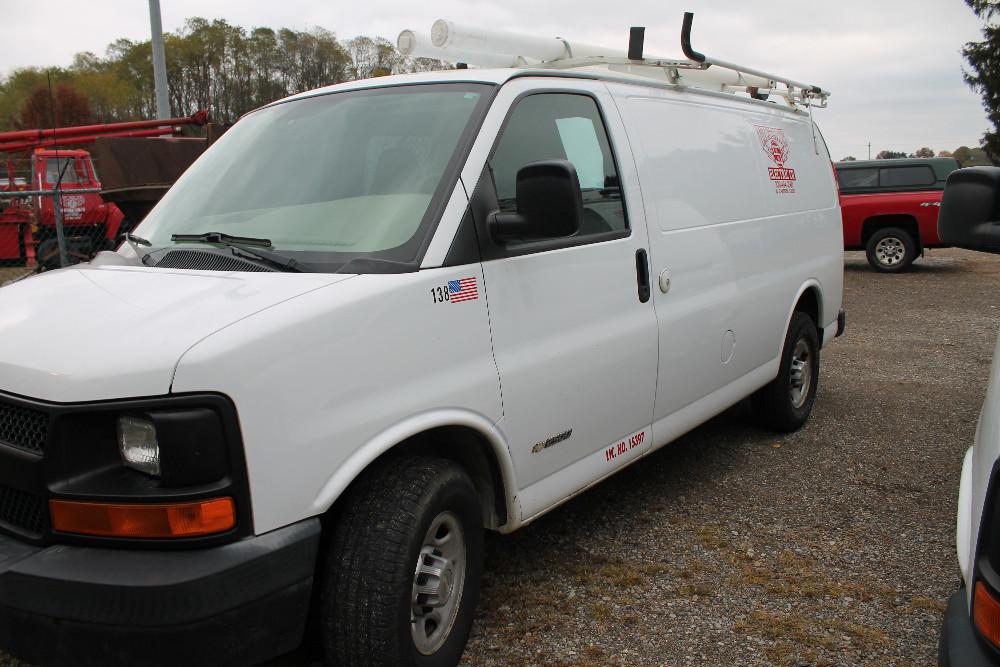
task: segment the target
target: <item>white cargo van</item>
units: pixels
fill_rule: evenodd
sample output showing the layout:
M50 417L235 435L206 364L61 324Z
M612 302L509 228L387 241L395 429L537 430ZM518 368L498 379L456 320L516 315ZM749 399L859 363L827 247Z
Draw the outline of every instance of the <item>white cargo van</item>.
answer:
M988 388L973 443L964 457L958 498L956 544L963 586L949 599L940 636L938 667L983 667L1000 665L1000 339L996 344ZM1000 254L1000 167L974 167L952 172L947 181L939 219L939 236L949 245Z
M246 115L195 163L116 254L0 288L0 648L39 664L247 664L296 647L312 619L328 662L339 665L455 665L463 651L478 593L484 529L510 533L750 395L761 421L782 432L802 426L814 405L821 347L843 331L841 225L833 168L810 109L828 96L822 89L703 57L687 48L689 60L652 62L635 53L500 69L463 69L360 81L301 94Z

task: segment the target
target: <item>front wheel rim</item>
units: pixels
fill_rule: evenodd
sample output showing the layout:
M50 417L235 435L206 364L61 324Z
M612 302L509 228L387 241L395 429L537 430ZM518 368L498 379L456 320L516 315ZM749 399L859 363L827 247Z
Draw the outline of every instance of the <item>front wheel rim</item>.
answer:
M903 261L906 251L905 246L899 238L895 237L887 237L880 240L877 244L875 250L875 255L880 264L887 266L894 266L899 264Z
M795 409L801 408L805 403L811 388L813 371L812 366L812 352L809 344L804 338L800 338L796 344L791 357L790 372L790 397L792 405Z
M448 510L438 514L431 523L426 533L417 559L412 586L410 623L412 636L416 648L422 655L434 655L447 641L460 609L465 580L467 553L463 528L458 516Z

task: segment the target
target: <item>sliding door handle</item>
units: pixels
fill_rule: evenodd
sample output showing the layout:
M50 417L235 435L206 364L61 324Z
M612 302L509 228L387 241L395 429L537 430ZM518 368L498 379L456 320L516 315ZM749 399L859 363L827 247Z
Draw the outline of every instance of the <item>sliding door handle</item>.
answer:
M639 301L645 304L650 298L651 292L650 285L649 264L646 250L641 248L636 251L636 267Z

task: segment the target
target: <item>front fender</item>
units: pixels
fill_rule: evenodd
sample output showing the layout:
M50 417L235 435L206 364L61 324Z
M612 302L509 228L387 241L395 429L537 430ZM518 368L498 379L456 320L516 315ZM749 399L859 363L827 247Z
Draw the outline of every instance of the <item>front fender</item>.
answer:
M472 411L457 409L438 409L415 415L380 432L356 450L323 485L313 502L312 509L315 514L325 513L361 473L378 458L405 440L436 428L460 426L469 428L480 434L489 444L499 463L508 519L501 532L511 532L521 525L521 513L517 498L516 474L507 444L500 431L485 417Z

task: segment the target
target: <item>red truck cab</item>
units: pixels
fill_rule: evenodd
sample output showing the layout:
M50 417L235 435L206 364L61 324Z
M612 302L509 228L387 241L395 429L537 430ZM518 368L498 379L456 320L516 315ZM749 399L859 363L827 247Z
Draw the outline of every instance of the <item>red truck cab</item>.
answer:
M902 272L927 248L944 247L937 234L937 219L947 175L961 166L954 158L898 159L842 162L835 164L839 186L845 250L865 250L869 264L879 272Z
M78 261L85 261L98 251L112 248L118 235L118 229L124 217L116 206L105 203L99 192L60 195L60 205L68 253ZM33 154L32 175L34 187L40 190L53 190L58 182L63 190L102 188L89 154L86 150L56 150L38 149ZM37 236L39 260L44 263L50 256L58 257L58 246L56 240L54 201L52 197L38 196L34 205L38 213L39 226Z
M0 209L0 262L29 265L35 258L44 266L52 268L60 265L53 197L45 194L5 199ZM68 192L60 195L60 210L69 262L86 261L98 251L113 248L124 216L115 205L105 203L98 191L86 193ZM53 191L58 183L60 190L100 189L101 185L88 152L84 150L64 150L36 149L30 157L30 183L10 175L0 180L0 190L9 191Z

